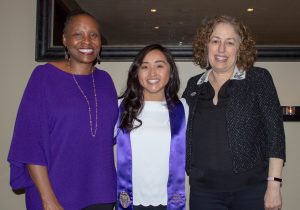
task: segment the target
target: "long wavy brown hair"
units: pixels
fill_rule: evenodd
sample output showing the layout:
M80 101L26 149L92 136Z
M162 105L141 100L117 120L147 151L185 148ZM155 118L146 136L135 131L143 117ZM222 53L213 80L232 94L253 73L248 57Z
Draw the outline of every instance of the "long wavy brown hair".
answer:
M209 42L212 33L217 24L222 23L226 23L232 25L235 31L239 36L241 40L240 46L239 47L238 56L236 64L239 69L244 70L249 70L253 66L256 59L257 51L255 46L255 42L253 38L249 32L246 26L240 21L233 17L227 16L217 16L205 22L202 27L199 28L194 38L193 45L193 49L194 63L198 65L202 68L207 70L211 68L208 61L208 48L207 46Z
M158 50L162 52L170 66L170 77L168 82L164 90L167 104L168 108L173 105L179 100L177 94L179 90L180 84L178 69L172 56L168 49L159 44L152 44L143 48L136 56L130 68L128 73L127 86L125 92L119 97L124 99L121 104L123 111L120 117L120 123L119 127L128 131L130 131L141 126L143 122L137 118L143 109L144 103L143 87L140 85L138 77L138 72L141 66L146 55L150 52L154 50ZM136 120L139 124L135 127L134 122Z

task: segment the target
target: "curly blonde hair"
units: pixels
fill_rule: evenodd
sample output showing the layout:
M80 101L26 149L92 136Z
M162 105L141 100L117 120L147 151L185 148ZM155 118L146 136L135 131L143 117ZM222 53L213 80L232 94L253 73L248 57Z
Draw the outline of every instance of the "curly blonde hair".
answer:
M234 29L241 39L241 42L239 48L238 56L236 64L239 69L244 70L249 70L253 65L256 59L257 49L256 51L255 42L245 25L241 22L235 18L227 16L218 16L209 20L200 28L198 30L193 42L193 49L194 63L198 65L204 69L209 69L211 68L208 61L208 50L207 45L209 41L214 29L217 24L222 23L226 23L232 25Z

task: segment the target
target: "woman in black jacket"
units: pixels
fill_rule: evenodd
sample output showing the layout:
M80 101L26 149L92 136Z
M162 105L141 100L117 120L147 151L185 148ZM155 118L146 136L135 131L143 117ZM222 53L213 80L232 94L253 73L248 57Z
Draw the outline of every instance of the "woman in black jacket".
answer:
M282 179L282 169L285 158L285 141L281 110L277 93L270 74L266 69L253 67L256 56L255 43L244 25L234 18L226 16L219 16L210 20L198 31L193 44L193 51L196 64L207 71L190 79L183 96L187 100L190 110L187 132L187 159L186 170L190 177L191 192L190 197L190 210L263 210L280 209L282 205L280 188Z

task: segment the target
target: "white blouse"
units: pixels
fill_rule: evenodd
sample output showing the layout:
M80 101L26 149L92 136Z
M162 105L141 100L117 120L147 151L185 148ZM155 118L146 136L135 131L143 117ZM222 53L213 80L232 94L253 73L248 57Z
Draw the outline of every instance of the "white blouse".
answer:
M136 205L150 206L167 205L167 187L169 171L169 162L171 138L169 116L168 110L165 101L145 101L144 108L138 118L142 120L142 126L130 132L132 153L132 175L133 197L133 204ZM185 99L180 99L184 106L187 122L188 112L188 106L186 103Z

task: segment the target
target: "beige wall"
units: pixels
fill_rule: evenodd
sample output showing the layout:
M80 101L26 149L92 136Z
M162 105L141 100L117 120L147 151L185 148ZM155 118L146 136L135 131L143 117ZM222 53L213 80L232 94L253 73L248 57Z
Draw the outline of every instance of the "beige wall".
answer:
M0 121L0 210L20 210L25 209L23 195L16 195L10 190L9 183L9 166L6 161L7 154L11 139L16 113L23 91L32 70L38 63L34 62L35 39L35 24L36 0L1 0L0 5L0 23L1 33L0 44L1 48L0 53L0 69L1 73L0 82L0 96L1 100ZM299 155L300 141L299 137L300 123L287 122L285 125L287 144L287 162L284 173L284 185L283 189L284 205L284 209L293 210L299 209L298 204L300 189L300 170L298 161ZM284 63L266 62L264 63L258 63L257 66L265 67L269 69L274 79L282 105L300 105L300 96L299 92L300 88L300 63L294 63L290 62ZM130 63L123 62L107 63L103 62L100 67L108 70L113 78L119 93L124 87L124 79ZM190 76L200 73L198 69L190 62L178 62L182 83L181 94L186 84L187 80Z

